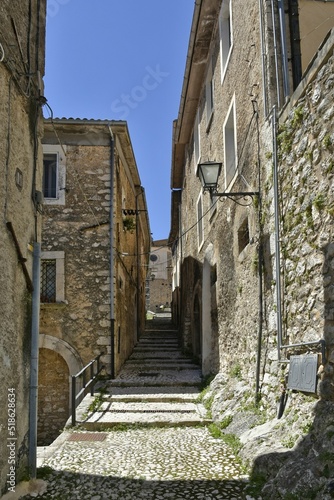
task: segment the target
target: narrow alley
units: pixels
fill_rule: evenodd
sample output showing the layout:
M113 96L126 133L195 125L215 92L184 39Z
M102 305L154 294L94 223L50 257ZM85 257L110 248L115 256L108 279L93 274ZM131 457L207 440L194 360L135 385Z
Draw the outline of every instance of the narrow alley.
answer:
M75 429L67 428L51 446L39 450L39 477L45 480L48 489L39 496L45 499L115 500L152 499L187 500L200 499L211 500L252 498L243 493L248 481L232 451L222 440L212 437L208 428L210 422L205 407L200 403L201 373L198 365L182 353L178 345L177 333L166 319L154 319L150 324L117 378L102 385L95 397L87 396L77 410L78 425Z

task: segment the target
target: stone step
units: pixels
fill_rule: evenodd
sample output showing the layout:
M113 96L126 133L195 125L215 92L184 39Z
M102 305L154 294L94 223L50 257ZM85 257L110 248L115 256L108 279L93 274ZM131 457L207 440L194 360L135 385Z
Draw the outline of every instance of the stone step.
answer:
M160 401L173 400L181 402L184 401L196 401L200 393L200 389L195 386L179 387L161 386L158 388L154 387L140 387L136 386L128 387L106 386L109 393L108 399L111 398L117 400L127 400L136 401L140 400L151 401ZM95 394L96 397L99 394Z
M138 381L138 385L145 385L146 382L149 385L170 385L174 382L178 385L183 383L187 385L192 384L199 384L202 380L200 368L180 370L180 371L174 369L168 370L169 369L152 370L150 369L144 370L140 367L132 367L125 365L118 376L107 384L109 385L115 385L127 383L132 384Z
M198 365L192 363L191 361L187 362L180 362L178 363L171 360L159 360L157 363L153 360L147 360L149 361L142 360L138 360L134 359L127 362L127 366L136 367L142 367L142 370L148 370L146 369L155 370L160 370L161 368L166 369L173 369L178 371L188 369L198 369Z
M177 402L165 401L161 402L155 401L147 401L126 402L122 401L106 401L99 407L98 412L121 413L121 414L128 413L183 413L181 414L188 413L190 414L197 413L203 417L206 417L206 411L203 405L192 402Z
M142 339L137 345L137 346L142 345L144 346L151 345L164 347L165 346L174 346L179 347L179 344L177 339Z
M205 408L200 405L190 405L177 403L173 404L147 403L142 404L126 403L114 403L115 411L110 410L111 403L104 403L101 408L90 415L82 422L80 426L88 430L103 430L114 426L121 425L152 426L183 426L206 425L212 421L206 417ZM128 407L127 411L124 407Z
M164 346L164 347L159 349L159 347L155 346L154 347L150 346L136 346L133 351L137 353L142 352L151 352L151 350L154 354L155 352L160 353L164 353L171 352L175 353L180 351L179 347L168 346Z
M170 351L166 352L156 351L149 351L145 352L141 351L141 352L136 351L131 354L131 355L129 359L166 359L170 358L171 359L177 359L181 361L190 359L182 354L181 352L174 352Z

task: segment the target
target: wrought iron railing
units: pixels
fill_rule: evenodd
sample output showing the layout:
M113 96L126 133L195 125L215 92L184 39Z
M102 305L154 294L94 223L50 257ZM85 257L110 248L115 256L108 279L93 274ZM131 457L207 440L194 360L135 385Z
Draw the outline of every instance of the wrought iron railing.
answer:
M105 367L100 365L100 359L103 353L101 353L88 363L82 370L72 377L71 400L72 426L76 426L76 409L78 405L86 394L89 388L93 397L94 392L94 387L97 381L97 377ZM89 380L86 379L89 375ZM96 366L96 372L94 369Z

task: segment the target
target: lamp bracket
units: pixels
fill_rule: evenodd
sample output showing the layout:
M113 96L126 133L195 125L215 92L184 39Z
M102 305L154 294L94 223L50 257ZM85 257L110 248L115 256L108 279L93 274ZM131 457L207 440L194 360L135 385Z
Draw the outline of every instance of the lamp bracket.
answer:
M226 192L220 193L215 191L215 189L211 188L208 188L203 190L208 190L210 193L211 197L224 197L231 198L242 197L251 196L249 197L259 196L260 193L258 191L254 191L244 192L246 191L238 192Z

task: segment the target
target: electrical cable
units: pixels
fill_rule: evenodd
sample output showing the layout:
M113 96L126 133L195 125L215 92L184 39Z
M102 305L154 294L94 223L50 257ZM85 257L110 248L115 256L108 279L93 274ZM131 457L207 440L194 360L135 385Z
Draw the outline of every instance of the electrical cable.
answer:
M91 205L88 200L87 196L82 186L80 181L79 174L76 169L72 166L72 170L67 170L67 173L72 175L77 185L84 198L85 202L93 217L96 223L96 226L100 227L101 223L98 220L96 215ZM67 157L67 154L56 129L53 116L53 111L45 98L43 105L47 107L50 113L50 119L54 133L61 148L65 157ZM73 175L74 171L75 175Z

